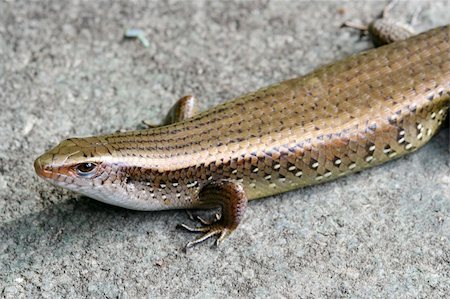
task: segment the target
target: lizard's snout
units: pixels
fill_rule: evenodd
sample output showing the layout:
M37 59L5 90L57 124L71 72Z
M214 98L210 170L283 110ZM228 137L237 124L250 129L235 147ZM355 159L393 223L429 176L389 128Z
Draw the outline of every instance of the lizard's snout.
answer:
M45 153L37 158L34 163L34 166L36 174L40 177L45 178L50 178L52 174L52 172L48 169L48 165L51 164L52 160L52 155Z

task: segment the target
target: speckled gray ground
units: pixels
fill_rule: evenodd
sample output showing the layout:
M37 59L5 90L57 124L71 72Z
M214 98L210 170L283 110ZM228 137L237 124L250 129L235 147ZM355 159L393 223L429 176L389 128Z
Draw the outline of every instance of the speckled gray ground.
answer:
M205 108L268 84L308 72L316 67L370 47L366 39L359 39L355 31L338 28L345 19L371 20L382 8L385 2L356 3L277 1L156 1L146 4L142 1L74 1L0 1L0 297L115 297L126 298L164 296L180 298L216 296L341 297L440 297L450 293L450 160L448 152L448 128L417 153L380 167L330 183L252 202L249 206L244 223L221 248L209 248L210 242L183 254L180 247L195 236L175 229L175 224L187 220L184 211L136 212L108 206L49 185L34 176L32 164L35 157L62 139L71 136L110 132L120 128L132 128L143 119L158 121L175 100L184 94L196 94ZM417 5L423 8L417 24L420 31L450 22L450 1L400 2L391 14L401 20L408 20ZM143 29L152 45L146 49L137 40L122 40L124 29L134 27Z

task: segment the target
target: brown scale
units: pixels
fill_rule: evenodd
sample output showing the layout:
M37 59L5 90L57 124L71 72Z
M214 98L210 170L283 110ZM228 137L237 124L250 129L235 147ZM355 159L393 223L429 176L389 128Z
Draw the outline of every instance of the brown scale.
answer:
M39 175L65 187L114 204L141 210L179 208L201 208L222 207L222 218L210 223L200 218L205 227L182 226L190 230L205 232L203 236L187 245L191 246L214 235L220 235L218 243L231 233L241 221L247 201L326 181L389 161L421 147L436 133L447 113L447 107L450 101L450 26L444 26L402 41L362 53L323 67L308 75L276 84L225 103L196 115L195 99L189 96L181 98L169 112L162 126L136 131L67 140L37 159L35 163L36 171ZM80 165L86 170L91 172L80 173Z

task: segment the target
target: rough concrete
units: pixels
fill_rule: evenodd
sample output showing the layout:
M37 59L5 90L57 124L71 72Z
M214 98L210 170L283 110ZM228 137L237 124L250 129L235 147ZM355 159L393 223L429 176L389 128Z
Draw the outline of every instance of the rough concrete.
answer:
M56 1L0 1L0 297L12 298L103 297L135 298L145 296L190 297L203 298L211 296L292 297L438 297L450 294L450 164L447 129L417 153L380 167L330 183L252 202L249 206L244 222L221 248L210 248L210 242L183 253L180 247L195 236L175 229L175 224L187 221L184 211L152 212L135 212L109 206L47 184L34 175L32 164L35 157L64 138L110 132L120 128L132 128L143 119L159 120L175 100L185 94L195 94L205 108L268 84L308 72L316 67L371 47L365 38L359 40L357 32L339 27L347 19L371 20L382 9L384 2L327 2L313 3L293 1L156 1L149 3L142 1ZM423 8L416 25L420 31L450 22L450 1L429 1L412 3L400 2L390 14L400 20L407 20L418 6ZM124 29L143 28L152 46L145 48L136 40L123 40Z

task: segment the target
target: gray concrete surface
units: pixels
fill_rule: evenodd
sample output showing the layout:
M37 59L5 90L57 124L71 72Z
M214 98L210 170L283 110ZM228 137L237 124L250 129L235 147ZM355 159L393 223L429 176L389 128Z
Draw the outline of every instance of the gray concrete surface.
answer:
M323 297L436 298L450 294L450 160L448 152L448 128L417 153L380 167L330 183L256 201L250 204L243 224L221 248L210 248L211 241L183 254L181 247L195 236L175 229L175 224L187 221L184 211L138 212L112 207L47 184L34 175L32 164L35 157L64 138L110 132L120 128L133 128L143 119L159 120L175 100L184 94L195 94L205 108L263 86L307 72L319 66L371 47L366 39L359 39L356 31L338 28L347 19L370 20L383 8L385 2L205 1L120 1L0 1L0 297L12 298L105 297L131 298L144 297L204 298L209 297ZM390 14L400 20L407 20L418 6L423 8L416 27L423 30L450 22L450 1L400 2ZM152 46L145 48L136 40L122 40L127 28L143 28Z

